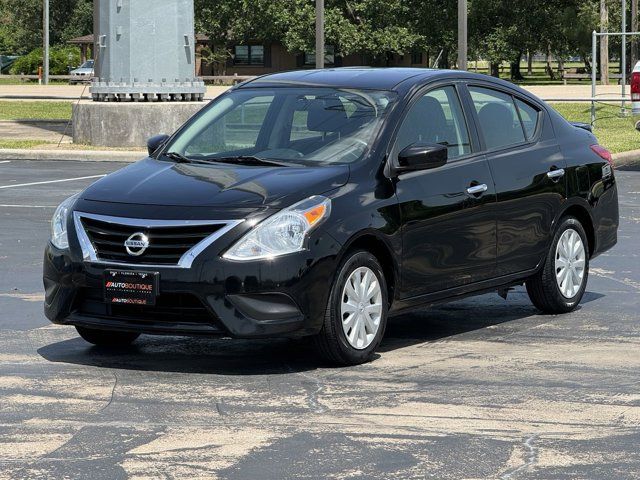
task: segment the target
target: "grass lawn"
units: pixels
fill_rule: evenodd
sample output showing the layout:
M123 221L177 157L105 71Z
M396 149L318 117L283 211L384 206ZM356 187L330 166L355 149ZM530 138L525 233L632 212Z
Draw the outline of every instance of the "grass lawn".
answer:
M49 144L51 144L51 142L40 140L20 140L4 139L0 139L0 149L28 149Z
M596 120L593 131L599 142L613 153L640 149L640 132L636 131L634 127L636 119L630 116L624 117L619 116L620 110L620 106L596 104ZM550 103L554 108L569 121L576 121L590 123L590 103L586 102L579 103Z
M67 119L71 118L72 106L72 102L54 101L8 101L0 100L0 120L31 119Z

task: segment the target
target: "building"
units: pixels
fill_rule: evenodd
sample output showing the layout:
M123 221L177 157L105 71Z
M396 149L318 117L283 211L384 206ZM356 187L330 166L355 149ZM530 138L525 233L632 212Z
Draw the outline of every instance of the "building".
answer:
M291 53L279 42L262 43L258 42L248 42L225 46L213 45L207 35L201 34L196 34L196 76L229 75L250 76L297 69L315 68L315 52L305 52ZM357 66L372 65L372 60L365 55L355 54L340 56L333 45L326 45L325 67ZM405 55L392 54L383 66L426 67L433 61L428 52L413 52ZM69 40L69 44L79 45L81 52L81 58L83 62L90 57L93 50L93 35L91 34ZM201 57L205 48L211 50L219 50L226 49L229 54L224 64L209 64Z

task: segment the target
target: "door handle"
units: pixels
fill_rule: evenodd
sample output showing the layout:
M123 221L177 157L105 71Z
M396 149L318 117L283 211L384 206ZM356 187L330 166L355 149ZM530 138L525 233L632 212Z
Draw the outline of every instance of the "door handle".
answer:
M547 177L554 180L560 179L561 177L565 175L565 170L561 168L559 169L550 170L547 174Z
M471 186L466 189L467 194L472 195L479 195L485 192L488 188L486 184L478 184L480 185L475 185Z

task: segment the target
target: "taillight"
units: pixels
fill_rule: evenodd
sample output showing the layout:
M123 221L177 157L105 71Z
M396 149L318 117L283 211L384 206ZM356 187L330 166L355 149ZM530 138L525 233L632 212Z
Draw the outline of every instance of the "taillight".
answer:
M611 152L602 146L598 144L597 144L589 146L593 152L594 152L600 157L605 160L610 164L613 169L614 165Z
M640 101L640 72L634 72L632 73L631 84L631 97L632 101Z

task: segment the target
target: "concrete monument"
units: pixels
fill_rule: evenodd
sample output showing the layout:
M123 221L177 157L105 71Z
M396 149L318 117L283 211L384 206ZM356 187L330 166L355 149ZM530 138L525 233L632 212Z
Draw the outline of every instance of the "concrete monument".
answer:
M184 101L202 100L205 92L204 82L195 77L194 0L94 0L95 79L90 88L93 101L109 100Z

